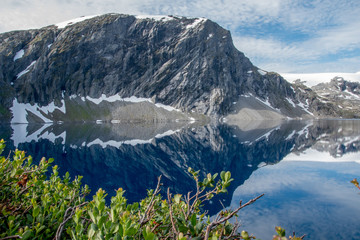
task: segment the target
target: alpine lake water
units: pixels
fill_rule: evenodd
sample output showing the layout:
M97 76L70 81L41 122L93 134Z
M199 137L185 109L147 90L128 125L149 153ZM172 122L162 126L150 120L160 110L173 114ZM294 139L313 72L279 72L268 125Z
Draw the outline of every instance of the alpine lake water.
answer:
M360 239L360 192L350 181L355 178L360 178L360 120L308 120L308 121L264 122L243 122L232 126L225 124L202 126L196 123L179 122L151 124L145 123L112 124L99 122L95 123L40 125L32 124L0 125L0 137L5 139L7 146L5 154L16 148L24 150L37 161L43 157L56 159L54 164L58 165L62 176L68 171L71 176L83 175L83 183L88 184L93 193L101 186L111 197L120 186L126 190L126 196L130 202L139 200L145 197L148 189L155 189L158 176L162 174L163 194L169 186L172 193L184 194L195 189L195 184L187 172L188 166L204 174L230 171L234 180L228 190L228 194L219 195L204 206L211 216L216 215L223 207L235 209L241 200L245 202L263 193L264 197L239 212L240 230L244 229L261 239L271 239L276 225L286 229L288 237L294 231L298 235L306 234L306 239Z

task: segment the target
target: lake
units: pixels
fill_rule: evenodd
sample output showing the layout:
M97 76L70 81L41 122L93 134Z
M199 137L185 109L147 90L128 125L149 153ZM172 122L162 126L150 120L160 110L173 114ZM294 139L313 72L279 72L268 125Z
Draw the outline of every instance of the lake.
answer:
M231 170L234 180L227 194L220 195L204 206L211 216L215 215L224 207L236 208L241 200L245 202L263 193L264 197L240 212L241 229L245 229L260 239L271 239L275 226L281 226L287 230L287 236L294 231L299 235L307 234L306 239L360 239L360 191L349 182L354 178L360 178L360 120L309 120L308 121L264 122L242 122L232 126L224 124L202 126L196 123L179 122L150 124L146 123L128 124L84 123L45 125L31 125L21 124L0 126L0 133L7 143L6 152L18 148L25 151L39 161L41 157L54 157L62 175L67 171L73 176L84 175L83 182L89 185L93 193L100 187L106 190L111 197L120 186L126 190L125 196L131 201L138 201L146 196L146 190L156 187L157 177L161 174L164 185L163 194L169 186L172 193L186 193L195 189L194 183L187 172L188 166L205 174Z

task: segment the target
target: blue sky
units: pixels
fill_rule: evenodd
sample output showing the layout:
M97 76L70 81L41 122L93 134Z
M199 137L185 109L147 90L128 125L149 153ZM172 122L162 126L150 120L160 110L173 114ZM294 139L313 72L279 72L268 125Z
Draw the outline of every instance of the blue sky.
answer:
M112 12L134 14L165 15L176 15L192 17L206 17L216 22L225 28L231 31L235 46L247 55L254 64L263 69L283 73L345 72L360 72L360 0L354 0L254 0L154 0L0 0L1 5L0 14L0 32L4 32L19 29L36 28L60 22L81 16L99 14Z

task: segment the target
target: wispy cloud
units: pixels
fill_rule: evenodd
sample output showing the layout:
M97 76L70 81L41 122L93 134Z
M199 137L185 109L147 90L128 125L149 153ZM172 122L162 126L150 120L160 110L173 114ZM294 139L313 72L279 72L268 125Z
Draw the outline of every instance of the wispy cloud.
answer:
M144 14L177 15L195 17L205 17L215 21L232 32L236 47L245 53L256 65L271 70L286 72L299 70L304 71L326 71L330 66L347 71L360 71L360 64L359 60L360 54L360 0L315 0L311 1L295 0L188 0L179 1L157 0L48 0L2 0L0 11L0 32L18 29L36 28L78 17L84 15L90 15L114 12L133 14Z

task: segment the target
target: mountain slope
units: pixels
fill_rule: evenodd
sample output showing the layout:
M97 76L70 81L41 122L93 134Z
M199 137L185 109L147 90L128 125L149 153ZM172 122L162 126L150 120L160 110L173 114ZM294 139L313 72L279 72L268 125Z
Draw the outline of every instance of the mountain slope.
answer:
M0 119L4 121L19 122L13 119L22 119L20 122L73 121L114 120L118 121L139 120L153 121L198 118L202 115L213 117L235 115L234 119L242 119L241 109L251 107L252 103L239 105L233 104L243 100L243 96L247 96L263 110L275 113L251 115L251 118L266 119L268 115L272 118L286 118L311 117L306 105L298 99L295 89L278 74L263 71L254 66L244 55L235 48L229 32L210 20L199 18L192 19L169 16L161 17L139 17L117 14L109 14L90 18L80 18L75 21L34 30L18 31L0 34L0 84L9 90L7 95L2 94ZM129 117L130 110L124 109L124 99L136 98L136 103L125 101L126 104L138 104L140 99L144 99L153 114L143 119L142 114L137 114L133 118ZM186 115L179 116L159 115L155 104L160 104L173 107ZM104 96L115 101L106 101L107 106L92 106L90 99L100 99ZM85 115L72 112L69 117L68 109L76 109L77 105L84 109ZM82 103L73 99L83 99Z

